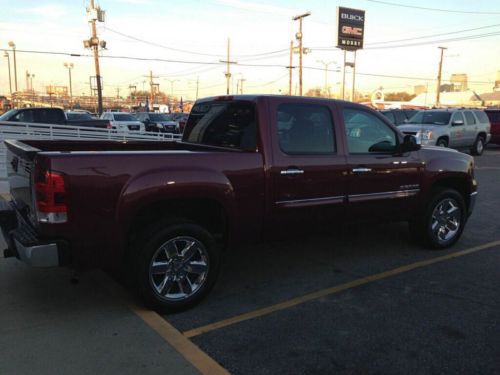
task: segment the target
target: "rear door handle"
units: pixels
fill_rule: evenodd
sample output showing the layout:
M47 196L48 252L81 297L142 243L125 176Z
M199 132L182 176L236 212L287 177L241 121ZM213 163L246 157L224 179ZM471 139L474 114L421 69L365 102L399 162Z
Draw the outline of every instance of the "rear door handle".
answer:
M359 168L353 168L352 171L354 173L367 173L372 171L372 169L371 168L367 168L361 167Z
M285 170L281 170L280 173L282 175L297 175L305 173L303 172L305 171L297 168L289 168Z

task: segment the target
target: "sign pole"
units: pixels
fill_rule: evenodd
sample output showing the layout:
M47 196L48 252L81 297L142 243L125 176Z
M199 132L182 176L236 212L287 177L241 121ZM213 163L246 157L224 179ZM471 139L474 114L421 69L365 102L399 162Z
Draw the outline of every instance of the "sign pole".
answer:
M355 102L355 82L356 64L356 50L354 50L354 61L352 67L352 92L351 101L354 102Z
M343 76L342 93L342 100L345 100L345 84L346 66L346 51L344 48L343 70Z

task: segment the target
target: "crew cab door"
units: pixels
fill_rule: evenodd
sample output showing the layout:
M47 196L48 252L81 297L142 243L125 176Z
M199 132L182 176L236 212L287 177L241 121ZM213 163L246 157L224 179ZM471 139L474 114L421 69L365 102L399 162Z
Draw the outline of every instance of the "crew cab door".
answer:
M399 219L407 217L414 208L416 197L420 190L420 185L422 165L418 157L418 152L408 153L400 155L395 152L401 140L399 135L394 127L390 125L379 115L367 109L347 105L342 109L345 128L348 170L348 202L347 209L349 216L357 220L370 219L377 217L392 219Z
M346 162L338 127L333 125L339 121L335 116L334 103L309 102L303 99L282 98L271 101L269 109L271 124L270 128L272 143L273 162L270 171L272 183L272 217L277 225L286 230L303 229L336 219L341 219L345 208L346 182Z

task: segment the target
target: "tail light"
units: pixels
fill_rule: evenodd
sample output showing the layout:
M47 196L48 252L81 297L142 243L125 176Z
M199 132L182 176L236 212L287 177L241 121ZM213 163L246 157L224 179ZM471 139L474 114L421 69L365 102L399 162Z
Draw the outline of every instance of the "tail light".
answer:
M64 178L61 174L47 170L44 175L39 180L35 182L35 197L38 220L39 222L48 223L62 223L67 221L67 196Z
M107 129L112 129L112 125L110 121L109 121L107 125L106 126Z

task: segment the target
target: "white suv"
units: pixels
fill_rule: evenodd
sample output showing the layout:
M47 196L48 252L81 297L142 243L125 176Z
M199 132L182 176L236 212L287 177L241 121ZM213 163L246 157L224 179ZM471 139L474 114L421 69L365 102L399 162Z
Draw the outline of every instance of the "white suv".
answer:
M123 132L144 132L145 130L144 124L136 119L132 114L124 112L105 112L101 115L101 119L109 120L112 126L112 129L116 129Z

